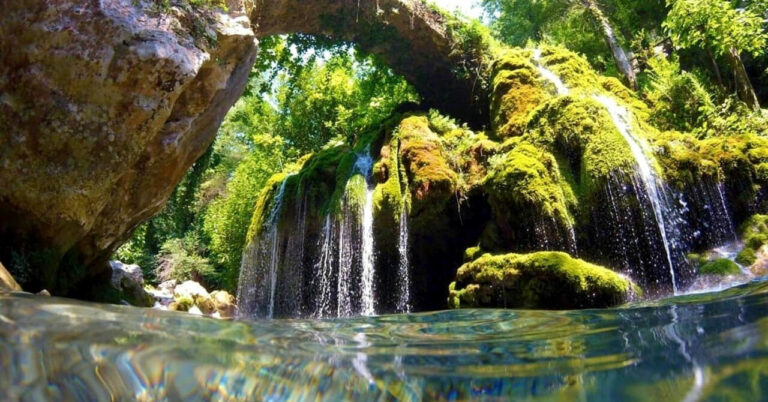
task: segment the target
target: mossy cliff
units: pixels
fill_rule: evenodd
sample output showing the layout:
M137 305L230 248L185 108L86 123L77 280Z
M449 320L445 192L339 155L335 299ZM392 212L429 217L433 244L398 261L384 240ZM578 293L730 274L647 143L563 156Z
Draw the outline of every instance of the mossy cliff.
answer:
M759 200L764 188L765 141L753 135L699 139L687 133L659 131L647 123L648 108L617 80L598 76L580 56L559 48L543 48L538 59L534 50L509 50L492 65L493 88L491 100L492 132L476 132L436 112L396 114L383 127L363 135L359 144L332 146L308 158L298 172L286 179L282 218L288 231L300 226L307 232L302 247L304 278L311 277L318 260L317 247L332 216L331 232L339 234L338 223L351 207L360 210L366 188L373 190L374 236L379 311L392 311L396 280L399 230L402 220L407 218L413 304L418 310L444 308L451 280L453 306L511 306L553 308L597 307L622 303L643 286L646 295L667 294L672 288L667 257L644 184L637 174L638 166L629 144L604 100L614 102L634 140L640 143L669 203L687 206L665 218L674 221L676 234L685 240L687 249L671 250L670 257L678 267L678 286L691 282L695 276L735 272L732 265L719 262L695 270L681 252L701 251L733 238L727 207L732 207L736 223L744 213L761 209ZM263 222L269 201L285 176L277 176L264 192L264 207L258 208L253 222ZM368 183L363 172L355 171L355 161L366 151L375 162ZM560 76L570 91L561 91L539 72L543 65ZM498 290L499 284L515 289L512 293ZM306 215L299 226L296 210ZM558 252L579 256L589 263ZM462 261L468 262L455 276ZM617 274L629 274L634 282Z

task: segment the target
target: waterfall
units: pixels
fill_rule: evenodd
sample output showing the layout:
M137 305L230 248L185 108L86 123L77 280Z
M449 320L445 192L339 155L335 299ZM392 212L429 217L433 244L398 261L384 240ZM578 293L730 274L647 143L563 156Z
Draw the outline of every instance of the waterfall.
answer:
M313 316L317 318L334 317L348 317L356 314L367 315L375 315L375 254L373 230L373 197L374 189L372 177L373 160L367 151L358 154L340 204L340 214L336 217L330 213L326 215L318 245L317 260L313 267L315 276L311 298L314 309Z
M320 318L330 315L331 307L334 262L333 257L334 233L331 216L329 213L325 218L325 222L323 226L319 244L319 258L317 262L314 266L314 271L318 276L318 285L316 290L315 317Z
M410 312L411 308L410 303L410 272L409 251L408 212L404 201L400 217L399 228L398 248L399 254L398 279L398 289L397 312L406 313Z
M643 190L653 211L653 216L662 242L665 255L665 263L668 267L674 292L678 293L678 285L672 255L672 239L676 245L679 236L679 228L666 226L675 226L675 219L667 219L678 215L674 208L669 201L663 187L662 181L658 178L653 167L653 160L649 152L644 149L644 143L633 135L631 124L631 114L627 109L621 106L613 99L604 95L594 95L593 99L603 105L608 112L615 126L629 146L637 165L637 175L642 183L635 183L634 188ZM555 86L558 95L566 95L570 93L569 89L557 75L540 63L541 53L540 49L534 49L533 59L541 76Z
M238 287L238 306L241 315L268 318L272 318L274 313L277 279L277 268L280 260L279 255L279 236L278 225L287 179L291 176L287 176L281 183L278 191L273 200L272 209L259 235L250 242L244 254L241 266Z
M666 225L665 212L669 209L661 182L652 166L651 161L643 150L643 143L632 134L631 121L631 113L625 108L620 106L612 98L602 95L595 95L593 98L604 106L609 113L616 127L629 146L635 160L638 169L637 174L642 181L644 189L650 201L659 231L663 243L672 283L675 294L679 292L672 258Z
M569 95L570 91L568 87L564 83L555 73L548 69L543 66L540 61L541 57L541 49L534 49L533 61L535 62L538 71L543 78L550 82L555 86L557 94L561 96Z
M718 182L716 186L717 187L721 216L724 216L724 218L727 223L727 227L728 233L735 243L739 241L735 229L732 219L730 215L725 196L722 182Z
M357 170L365 175L366 182L365 201L363 209L362 224L362 248L361 252L362 256L362 315L375 315L374 302L374 272L375 266L374 245L373 222L373 199L374 187L372 181L372 173L373 161L370 155L370 151L367 149L365 153L359 154L355 166Z

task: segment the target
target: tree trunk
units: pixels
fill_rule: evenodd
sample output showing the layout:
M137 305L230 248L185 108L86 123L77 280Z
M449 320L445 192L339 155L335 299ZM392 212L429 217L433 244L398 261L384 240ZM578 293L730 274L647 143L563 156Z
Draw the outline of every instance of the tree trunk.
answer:
M751 109L756 111L760 109L760 105L743 63L741 59L740 54L736 49L732 48L726 55L729 59L733 67L736 83L736 88L739 98L747 104Z
M707 49L706 50L714 69L718 83L723 88L725 88L725 86L719 67L715 58L711 50L707 47Z
M610 23L596 4L594 0L580 0L582 5L588 10L597 21L601 28L605 40L611 51L617 67L619 71L624 77L625 81L632 89L636 89L637 85L635 72L633 67L626 52L618 42L613 29Z

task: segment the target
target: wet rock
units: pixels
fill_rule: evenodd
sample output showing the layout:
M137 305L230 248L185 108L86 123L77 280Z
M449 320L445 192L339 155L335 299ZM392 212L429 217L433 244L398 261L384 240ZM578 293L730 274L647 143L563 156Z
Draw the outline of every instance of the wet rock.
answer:
M0 290L13 291L21 291L22 289L20 285L16 281L10 273L6 270L4 266L0 262Z
M234 318L236 311L236 301L234 296L225 291L215 291L211 293L211 299L215 306L216 313L218 313L219 318L225 319L229 319Z
M4 4L0 22L0 112L0 216L0 258L8 265L24 264L29 273L22 285L33 291L46 288L60 295L90 299L105 299L111 273L107 261L112 252L129 237L136 226L161 210L169 195L191 165L208 149L224 116L243 91L258 49L249 19L234 6L229 13L208 7L193 7L172 1L169 9L157 10L157 2L128 0L76 1L31 0Z
M516 254L496 255L486 254L474 261L464 265L459 269L456 280L450 287L449 305L453 308L475 308L480 307L511 308L569 309L610 307L624 303L641 294L642 290L629 279L608 269L571 257L567 254L558 252L540 252L529 254Z
M111 284L113 288L118 293L117 297L119 301L138 307L150 307L154 305L154 299L144 288L143 274L141 268L137 265L132 265L124 264L119 261L110 261L110 265L112 269Z
M35 294L39 296L51 297L50 291L49 293L48 290L44 289L40 291Z

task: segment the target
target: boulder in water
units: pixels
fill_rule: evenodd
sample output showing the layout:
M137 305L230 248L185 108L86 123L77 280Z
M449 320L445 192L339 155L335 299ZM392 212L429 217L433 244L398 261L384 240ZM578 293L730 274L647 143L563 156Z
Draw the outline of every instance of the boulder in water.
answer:
M217 318L228 319L234 318L236 310L235 297L227 292L225 291L215 291L211 293L211 299L214 303L215 309L218 314Z
M117 301L124 301L131 305L139 307L151 307L154 303L154 299L144 288L143 274L141 268L137 265L133 265L125 264L119 261L110 261L110 265L112 270L111 284L113 289L117 291Z
M612 307L626 302L643 292L629 279L610 270L572 257L563 252L539 252L530 254L516 254L496 255L486 254L474 261L464 265L459 269L456 280L450 287L449 305L453 308L475 308L479 307L506 308L571 309Z

